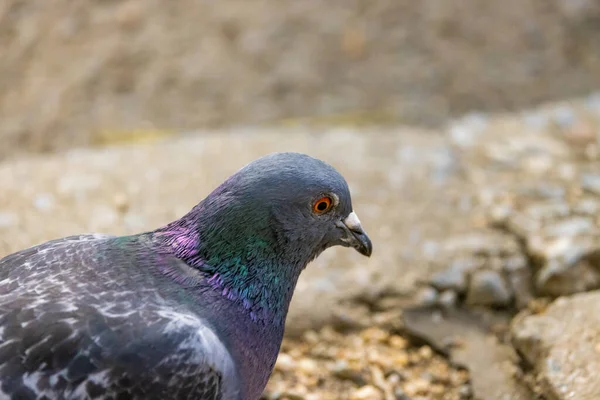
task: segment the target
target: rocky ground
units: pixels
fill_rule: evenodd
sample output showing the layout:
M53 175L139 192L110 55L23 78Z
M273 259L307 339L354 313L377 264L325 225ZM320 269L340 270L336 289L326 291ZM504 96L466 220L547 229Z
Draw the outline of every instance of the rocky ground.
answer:
M428 345L416 346L411 343L401 334L390 333L390 327L385 325L381 328L373 327L358 331L340 332L327 326L318 331L308 331L298 340L286 339L265 395L264 399L310 400L335 400L340 399L363 400L429 399L434 400L464 400L472 398L471 388L469 384L469 372L465 369L450 365L445 358L435 353Z
M550 104L515 114L499 115L472 114L453 122L440 132L407 128L274 129L231 130L212 133L203 132L142 144L70 151L66 154L21 158L0 163L0 255L51 238L79 232L131 233L155 227L181 215L231 172L264 153L282 149L306 152L335 164L348 179L355 199L355 208L375 244L374 256L368 261L344 249L327 250L302 276L291 308L286 341L264 398L299 399L323 398L358 399L600 399L600 387L594 377L600 355L598 343L600 270L598 246L600 195L600 95L583 99Z

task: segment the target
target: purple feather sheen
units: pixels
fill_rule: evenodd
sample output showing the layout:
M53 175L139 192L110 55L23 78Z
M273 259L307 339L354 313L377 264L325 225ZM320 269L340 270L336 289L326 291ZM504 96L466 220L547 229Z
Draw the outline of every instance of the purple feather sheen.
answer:
M199 233L193 229L184 226L176 225L170 225L166 231L163 232L168 239L167 242L175 251L177 256L183 259L192 258L198 255L200 242L199 237Z
M193 267L201 271L209 271L215 269L199 256L200 241L198 232L185 226L179 225L170 225L161 233L167 238L166 243L173 249L176 256L183 260L194 260L187 262ZM237 289L227 286L221 273L212 273L205 281L215 290L221 293L224 298L242 305L244 309L248 310L250 318L255 322L262 321L268 321L276 325L282 325L284 321L279 317L275 311L263 307L255 308L255 302L245 297L241 296ZM195 284L197 281L167 266L158 267L162 273L172 278L178 283L184 285ZM263 296L267 295L265 287L260 291Z

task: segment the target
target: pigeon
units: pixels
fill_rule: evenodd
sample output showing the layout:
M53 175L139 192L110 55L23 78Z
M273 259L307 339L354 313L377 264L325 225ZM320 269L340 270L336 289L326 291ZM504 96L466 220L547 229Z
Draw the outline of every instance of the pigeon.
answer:
M304 154L287 152L270 154L251 162L230 177L183 217L155 230L128 236L86 234L54 240L11 254L0 260L0 399L156 399L257 400L262 394L275 364L283 337L286 316L300 272L324 250L332 246L352 247L367 258L372 254L372 244L353 209L348 185L342 175L327 163Z

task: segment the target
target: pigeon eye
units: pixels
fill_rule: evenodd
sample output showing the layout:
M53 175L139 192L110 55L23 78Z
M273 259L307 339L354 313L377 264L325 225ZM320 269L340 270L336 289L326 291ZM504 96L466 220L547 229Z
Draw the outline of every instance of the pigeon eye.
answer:
M313 210L316 214L320 214L324 213L329 210L332 206L333 202L332 199L328 196L324 196L316 201L313 205Z

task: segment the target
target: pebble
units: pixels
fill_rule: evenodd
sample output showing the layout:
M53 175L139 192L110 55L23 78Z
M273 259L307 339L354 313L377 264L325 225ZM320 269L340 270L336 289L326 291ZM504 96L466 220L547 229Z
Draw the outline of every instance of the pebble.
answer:
M593 93L586 98L585 105L588 110L596 113L600 114L600 93Z
M0 212L0 228L8 228L17 225L19 221L19 218L17 214L5 212Z
M298 362L297 367L298 370L304 373L311 373L317 370L318 370L318 366L315 361L307 358L303 358Z
M540 219L550 219L560 217L564 217L570 214L570 206L563 201L552 201L545 203L538 204L540 203L533 204L526 208L524 212L529 216L533 218Z
M448 290L453 290L461 293L465 291L467 286L467 279L464 271L455 267L451 267L437 273L431 278L430 283L433 287L441 291Z
M456 292L452 290L445 290L439 297L439 304L443 307L448 309L453 308L455 307L457 303L458 297Z
M350 381L354 383L359 386L366 385L368 381L362 372L358 370L350 368L345 360L341 360L336 363L333 372L334 376L340 379Z
M378 342L382 343L387 341L389 337L389 333L381 329L377 328L368 328L361 333L361 337L367 342Z
M596 289L600 287L600 273L586 262L574 262L566 263L558 259L550 259L536 275L535 284L536 290L542 295L561 296Z
M425 379L419 378L406 383L404 386L405 393L409 396L414 396L427 394L429 390L430 386L430 382Z
M402 388L399 387L394 390L394 392L395 400L410 400L410 399Z
M408 346L408 341L404 338L400 336L396 335L394 335L390 336L388 343L389 342L390 346L394 348L395 349L406 349Z
M570 126L574 124L576 120L575 114L572 108L566 105L559 105L554 108L553 118L555 122L559 124L560 127L565 128Z
M277 398L281 398L287 400L306 400L306 396L300 393L292 391L285 391Z
M309 343L316 343L319 341L319 337L315 331L309 330L310 331L306 331L303 336L305 341L306 340Z
M48 211L54 207L55 201L54 197L50 194L46 193L42 193L35 196L33 203L35 208L41 211Z
M351 400L376 400L380 399L383 400L383 393L379 390L373 386L367 385L353 392L350 397Z
M597 232L599 230L591 219L584 217L573 217L550 225L545 226L544 233L550 236L563 237L575 236Z
M416 300L418 304L425 306L432 306L438 303L438 291L432 287L426 286L428 287L420 288L416 295Z
M511 273L522 270L528 268L527 260L524 255L520 254L516 254L518 255L511 256L503 260L502 264L504 270Z
M530 302L534 298L532 276L533 276L532 271L528 268L524 268L512 272L508 275L511 288L514 295L515 304L518 309L526 308Z
M123 193L118 193L113 196L113 204L118 212L123 213L127 212L130 206L128 196Z
M600 195L600 175L592 174L584 174L582 177L582 188L597 195Z
M296 363L294 359L289 355L285 353L281 352L278 356L277 360L276 361L275 368L282 371L290 371L296 368Z
M529 186L518 189L518 194L529 197L534 198L553 200L561 200L565 198L566 192L565 188L561 186L545 183L540 183L535 186Z
M489 117L486 114L478 112L474 112L465 116L462 118L453 122L448 131L448 133L452 141L457 145L463 147L469 147L474 145L478 136L484 131L488 124Z
M418 353L421 357L424 360L428 360L432 358L433 354L431 347L427 346L423 346L419 348Z
M548 117L545 115L537 111L523 111L522 116L523 120L527 126L536 129L542 129L548 126Z
M490 270L483 270L473 273L467 294L466 303L470 305L495 306L508 306L512 299L512 294L508 285L502 276L498 272Z
M574 206L573 210L575 213L584 214L590 216L595 216L600 213L600 202L594 199L588 198L583 198Z
M459 391L459 395L461 399L471 399L472 395L472 390L470 386L468 385L464 385L460 387Z

